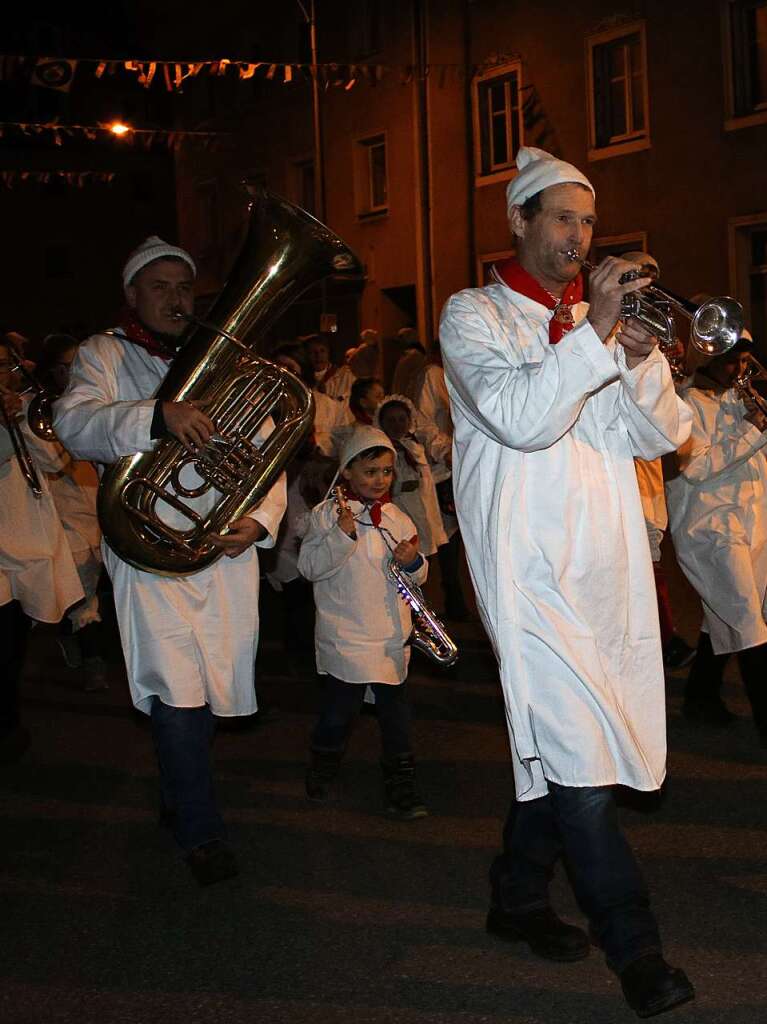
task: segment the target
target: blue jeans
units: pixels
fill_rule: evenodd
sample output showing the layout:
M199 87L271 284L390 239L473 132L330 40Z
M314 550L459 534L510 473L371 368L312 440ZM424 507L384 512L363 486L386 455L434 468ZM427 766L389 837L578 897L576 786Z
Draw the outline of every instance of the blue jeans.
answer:
M619 825L612 787L566 787L548 781L549 795L535 800L512 803L504 829L504 853L495 859L490 871L492 905L505 912L520 912L549 906L548 888L557 860L562 857L580 907L590 919L593 935L605 951L608 964L618 972L645 953L662 951L656 920L650 909L648 893L639 867Z
M211 761L211 749L215 728L215 720L207 705L193 708L177 708L164 703L154 696L151 709L151 729L159 762L161 794L165 809L170 812L173 831L176 840L183 850L187 852L205 843L225 836L225 827L216 804L213 789Z
M325 676L323 697L319 719L312 733L311 744L314 750L329 752L343 752L354 720L361 710L366 688L364 684L348 683L331 676ZM405 682L398 685L370 683L376 699L375 707L381 733L383 754L387 758L411 752L410 727L411 717Z

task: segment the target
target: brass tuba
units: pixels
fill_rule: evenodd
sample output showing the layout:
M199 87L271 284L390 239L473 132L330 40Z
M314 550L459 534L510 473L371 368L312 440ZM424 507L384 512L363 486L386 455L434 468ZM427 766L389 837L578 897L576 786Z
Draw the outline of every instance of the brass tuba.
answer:
M195 573L222 555L209 539L212 533L226 534L229 524L261 502L313 425L314 405L311 390L286 370L254 355L258 339L306 289L328 277L362 279L362 267L352 251L331 231L300 208L271 193L260 192L253 203L247 237L225 287L204 321L195 320L189 339L174 360L155 397L164 401L198 401L215 424L216 432L203 448L191 454L176 438L164 439L150 452L121 457L104 472L98 495L99 520L105 539L120 558L139 569L167 576ZM258 439L271 427L262 444ZM195 507L188 499L202 499Z

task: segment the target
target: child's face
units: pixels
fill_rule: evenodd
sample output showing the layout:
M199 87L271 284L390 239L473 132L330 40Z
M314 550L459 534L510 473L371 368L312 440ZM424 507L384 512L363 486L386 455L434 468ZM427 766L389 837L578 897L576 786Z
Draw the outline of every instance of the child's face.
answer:
M374 413L385 396L385 392L383 386L377 382L372 384L366 394L359 401L360 407L368 413Z
M387 406L379 416L379 420L381 428L392 440L400 440L410 429L410 417L408 412L404 407L393 403Z
M390 488L393 479L394 465L394 454L388 451L378 457L370 459L358 458L343 470L341 474L357 495L365 499L374 500L380 499Z

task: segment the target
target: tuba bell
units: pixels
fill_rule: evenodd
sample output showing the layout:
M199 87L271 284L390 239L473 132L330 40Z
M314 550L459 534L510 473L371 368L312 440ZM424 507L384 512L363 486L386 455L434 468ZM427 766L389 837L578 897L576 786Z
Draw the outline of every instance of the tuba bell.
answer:
M247 237L228 280L205 321L194 319L189 338L174 360L155 397L166 402L199 401L217 430L204 447L192 453L174 438L163 439L153 451L120 458L104 472L98 493L98 514L105 540L118 556L138 569L162 575L191 575L213 562L223 553L211 543L211 534L226 534L229 524L260 503L313 425L314 405L311 390L285 369L255 355L258 341L278 318L306 289L328 277L362 280L362 266L350 249L331 231L300 208L271 193L260 192L253 202Z

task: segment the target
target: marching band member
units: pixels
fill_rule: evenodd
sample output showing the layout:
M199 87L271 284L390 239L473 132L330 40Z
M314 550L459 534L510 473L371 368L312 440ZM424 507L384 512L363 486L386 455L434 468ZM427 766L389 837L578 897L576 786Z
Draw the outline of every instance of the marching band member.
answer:
M415 524L389 500L394 470L394 447L383 431L360 425L345 445L340 456L340 481L344 493L340 513L336 499L330 498L315 507L299 553L299 571L313 583L317 617L315 637L317 672L326 677L320 716L311 736L311 759L305 780L308 798L324 802L330 798L352 724L362 705L367 685L373 690L382 740L382 765L388 814L407 821L424 816L427 812L416 788L406 681L410 651L411 613L387 574L388 563L393 557L419 586L427 576L427 563L418 550Z
M330 362L330 349L327 341L318 335L313 335L303 339L308 357L313 373L315 389L333 399L348 404L351 389L354 379L354 375L348 365L335 365Z
M373 423L385 432L396 450L395 473L392 489L392 500L415 522L421 552L428 557L434 555L439 547L447 542L430 462L450 461L451 442L449 437L439 433L433 425L416 416L416 411L409 399L401 395L389 395L379 404Z
M652 338L632 319L611 339L624 294L649 284L647 277L621 284L620 277L633 266L610 256L590 275L591 306L582 303L580 268L569 253L587 254L596 218L593 186L578 169L540 150L525 147L517 153L518 173L507 188L507 210L519 257L496 266L492 284L453 295L443 310L440 337L455 430L453 473L458 514L480 612L499 661L510 734L516 793L504 830L504 851L492 865L488 930L504 939L527 942L537 954L556 960L576 960L589 954L587 934L561 921L550 906L549 885L558 858L565 857L578 899L631 1007L642 1017L658 1013L694 997L686 974L663 960L659 933L639 867L619 825L612 790L619 784L641 790L658 790L666 772L664 679L653 577L633 458L653 459L679 446L689 434L691 414L675 394L668 366Z
M133 704L150 717L159 762L163 812L197 881L203 886L238 874L235 856L225 840L225 828L213 794L210 754L215 716L251 715L257 710L253 674L258 632L259 565L254 546L272 547L286 503L284 474L257 508L232 523L230 532L214 540L225 557L194 574L170 578L132 568L104 545L104 560L111 579ZM153 450L159 439L171 434L191 451L205 444L216 428L204 411L192 402L162 402L152 399L182 338L184 323L174 313L192 314L195 268L191 255L153 235L129 256L122 275L128 309L118 330L93 336L80 347L73 366L70 386L56 406L55 430L74 457L106 465L125 455ZM213 491L190 501L203 515L217 498Z
M767 747L767 622L767 504L767 416L746 401L733 384L745 368L752 342L747 330L735 346L699 368L683 396L693 415L692 437L678 452L680 474L666 484L672 535L678 562L703 602L704 619L699 644L686 687L683 712L688 718L714 725L726 725L733 716L720 697L723 672L730 654L737 653L741 673L762 745Z
M84 599L83 589L45 475L45 470L55 467L56 456L51 446L37 438L26 426L26 405L14 391L14 358L0 336L0 394L4 415L0 420L0 760L16 760L29 745L29 735L20 720L18 691L30 625L34 621L58 623L69 608ZM34 469L41 496L35 496L17 458L8 425L19 417L18 428Z

